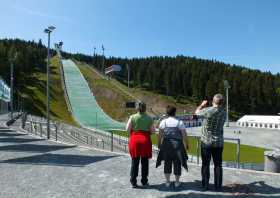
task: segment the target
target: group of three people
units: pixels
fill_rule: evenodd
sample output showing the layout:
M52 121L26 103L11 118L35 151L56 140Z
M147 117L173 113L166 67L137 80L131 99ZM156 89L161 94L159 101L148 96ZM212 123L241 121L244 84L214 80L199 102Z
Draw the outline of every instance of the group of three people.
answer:
M222 165L223 139L223 128L226 117L226 113L223 107L224 97L220 94L216 94L213 98L212 107L207 107L209 101L203 101L200 106L197 107L195 114L203 117L201 140L201 146L202 166L201 170L202 182L202 186L205 190L209 190L210 165L211 157L213 158L214 166L214 182L216 190L220 190L222 186ZM183 166L188 171L187 162L188 158L186 150L188 150L189 146L187 134L184 123L176 118L176 108L168 105L166 111L167 117L162 120L159 125L159 132L157 136L159 152L156 164L156 167L160 166L162 160L164 163L164 172L166 180L165 187L171 187L170 176L173 168L173 172L175 176L175 181L174 185L176 188L181 185L180 178ZM130 181L133 188L138 188L137 179L140 160L141 162L141 182L143 186L149 185L148 183L149 165L149 160L152 156L152 147L151 134L156 132L155 131L152 118L146 114L146 107L145 103L138 103L138 112L130 117L127 123L126 129L129 133L129 151L132 160L131 164Z

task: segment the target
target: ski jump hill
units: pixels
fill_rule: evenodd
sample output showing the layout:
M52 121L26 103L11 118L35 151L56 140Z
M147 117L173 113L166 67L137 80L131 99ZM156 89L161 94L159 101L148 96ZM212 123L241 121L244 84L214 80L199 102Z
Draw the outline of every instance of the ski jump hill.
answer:
M72 60L68 59L62 59L62 64L64 75L65 90L67 93L69 105L71 106L71 112L76 121L82 126L88 128L94 128L104 130L124 129L125 124L117 121L113 119L104 112L97 102L94 95L89 87L87 82L77 66Z

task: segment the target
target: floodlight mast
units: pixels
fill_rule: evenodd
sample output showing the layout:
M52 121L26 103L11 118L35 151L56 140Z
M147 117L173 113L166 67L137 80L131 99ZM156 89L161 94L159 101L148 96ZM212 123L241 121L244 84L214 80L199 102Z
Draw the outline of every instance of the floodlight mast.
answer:
M48 41L47 58L47 108L46 106L47 114L47 139L50 139L50 108L50 96L49 92L50 82L50 35L55 29L55 27L54 26L50 26L44 30L44 33L48 34Z
M229 105L228 102L229 104L228 97L228 90L231 88L227 80L224 80L224 87L226 90L226 127L229 127Z
M129 64L126 64L127 71L127 75L128 79L127 78L128 88L130 88L130 71Z
M102 49L103 53L102 57L103 55L102 64L102 73L105 74L105 57L104 53L105 49L102 43Z
M13 96L14 90L14 63L17 57L17 52L13 55L15 56L11 55L12 56L14 57L10 57L10 65L11 63L10 70L10 116L12 120L13 118L14 104L13 106L14 100Z

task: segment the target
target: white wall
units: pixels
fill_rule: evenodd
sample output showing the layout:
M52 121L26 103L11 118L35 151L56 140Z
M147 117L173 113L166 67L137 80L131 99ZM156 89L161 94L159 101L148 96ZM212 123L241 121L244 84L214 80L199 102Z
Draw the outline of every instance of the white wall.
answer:
M257 128L273 129L279 129L280 131L280 124L278 123L270 123L254 122L237 122L237 126L242 127Z

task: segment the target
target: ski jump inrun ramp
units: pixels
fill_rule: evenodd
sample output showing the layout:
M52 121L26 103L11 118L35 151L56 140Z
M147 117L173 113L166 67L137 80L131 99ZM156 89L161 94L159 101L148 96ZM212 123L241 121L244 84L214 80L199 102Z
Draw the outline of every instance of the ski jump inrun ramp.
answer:
M98 104L94 96L89 87L87 82L82 74L79 69L73 61L68 59L69 60L62 60L63 69L64 73L65 86L67 91L68 97L70 103L73 116L77 122L84 127L91 128L95 128L103 130L118 129L124 129L124 123L119 122L114 120L105 113Z

